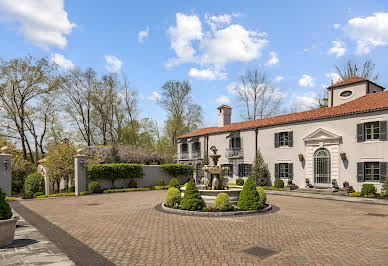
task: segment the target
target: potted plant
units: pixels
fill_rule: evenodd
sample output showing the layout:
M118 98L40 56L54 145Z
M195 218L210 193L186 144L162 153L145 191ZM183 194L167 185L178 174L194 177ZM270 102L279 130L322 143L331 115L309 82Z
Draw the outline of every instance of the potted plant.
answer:
M298 154L298 157L300 161L303 161L304 157L303 154Z
M311 188L312 186L310 183L310 179L308 178L305 179L306 188Z
M16 217L12 217L12 213L11 209L9 205L6 201L6 194L2 192L1 187L0 189L0 247L6 246L11 244L12 243L14 239L14 235L16 227L17 218Z
M332 191L334 192L338 192L339 186L338 188L337 180L336 179L332 179Z

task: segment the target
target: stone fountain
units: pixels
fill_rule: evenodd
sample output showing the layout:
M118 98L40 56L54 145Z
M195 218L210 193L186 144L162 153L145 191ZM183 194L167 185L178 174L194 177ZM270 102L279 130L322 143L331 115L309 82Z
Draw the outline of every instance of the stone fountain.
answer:
M208 175L202 178L201 184L197 185L199 191L201 195L207 206L212 207L214 206L214 202L216 198L219 193L226 193L229 198L230 204L236 205L239 197L239 195L242 189L238 187L228 187L227 184L229 180L228 178L221 176L221 174L227 171L229 167L222 167L218 165L218 161L221 156L217 154L217 150L215 146L213 146L209 149L214 153L208 156L212 159L213 165L207 165L202 168ZM182 188L183 192L186 188Z

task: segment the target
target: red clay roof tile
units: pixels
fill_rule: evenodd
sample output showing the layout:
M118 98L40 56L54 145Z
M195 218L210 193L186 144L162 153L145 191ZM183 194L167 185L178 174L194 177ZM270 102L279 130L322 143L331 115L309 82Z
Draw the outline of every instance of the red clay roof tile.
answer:
M349 102L337 106L322 108L296 113L289 114L266 118L235 123L233 123L223 127L214 127L204 128L191 132L179 137L180 138L184 138L204 135L208 134L233 131L254 128L259 128L269 126L305 121L336 117L360 113L370 112L388 109L388 91L386 92L382 92L366 95Z
M356 76L354 77L352 77L342 81L340 81L328 87L329 88L327 89L334 88L355 83L363 81L367 81L367 79L365 78L360 77Z

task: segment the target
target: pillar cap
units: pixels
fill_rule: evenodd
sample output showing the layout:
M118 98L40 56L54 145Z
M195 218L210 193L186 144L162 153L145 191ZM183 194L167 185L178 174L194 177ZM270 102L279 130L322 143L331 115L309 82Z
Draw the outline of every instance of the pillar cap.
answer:
M75 156L86 156L84 153L84 149L81 148L77 150L77 155Z
M8 154L9 152L9 148L6 146L5 146L1 148L1 154Z

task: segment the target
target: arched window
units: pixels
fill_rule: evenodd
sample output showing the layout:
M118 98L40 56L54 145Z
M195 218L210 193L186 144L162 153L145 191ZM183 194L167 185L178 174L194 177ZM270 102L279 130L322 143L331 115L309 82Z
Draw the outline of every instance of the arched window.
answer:
M330 184L331 180L330 179L330 154L328 150L324 148L321 148L316 151L314 155L314 182L317 184Z

